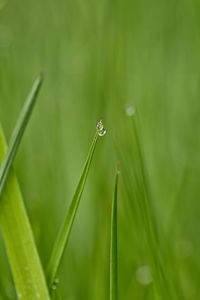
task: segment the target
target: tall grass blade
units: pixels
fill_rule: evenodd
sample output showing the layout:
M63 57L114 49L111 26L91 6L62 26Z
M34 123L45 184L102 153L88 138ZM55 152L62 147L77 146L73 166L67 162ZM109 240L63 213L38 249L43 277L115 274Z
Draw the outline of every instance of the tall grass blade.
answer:
M162 299L173 299L170 281L167 280L166 271L167 267L165 264L162 246L161 240L161 236L162 228L158 224L156 217L155 209L153 205L153 199L151 193L151 189L149 184L149 180L148 173L146 167L146 163L145 158L143 152L142 142L138 132L138 128L136 120L133 115L131 118L133 132L135 139L135 145L137 158L140 170L140 179L137 186L140 186L140 200L140 215L143 216L143 221L144 227L146 234L148 245L151 250L150 263L151 261L152 272L157 292L164 295Z
M43 80L43 74L40 74L40 75L36 80L34 83L30 93L28 96L20 115L13 133L9 144L8 150L3 160L0 170L0 196L1 196L7 177L13 161L14 159L22 138L26 127L33 109L39 91Z
M111 221L111 236L110 255L110 300L117 300L118 298L118 252L117 223L117 204L118 188L118 184L119 170L117 170L115 181L114 195L112 204Z
M36 299L40 297L43 299L49 299L49 297L43 272L37 252L28 218L25 209L19 187L12 166L13 161L32 111L42 82L43 77L41 74L36 80L28 97L23 108L12 136L8 150L1 126L0 128L0 161L1 165L0 172L0 223L4 238L9 261L12 271L18 296L21 299Z
M47 281L50 289L52 287L58 269L65 249L67 245L70 234L72 227L76 214L80 201L84 188L87 177L93 156L98 137L98 135L104 135L105 133L101 120L98 124L102 126L97 126L97 130L90 148L89 152L83 171L78 184L76 190L69 208L67 211L63 224L62 224L57 238L55 242L54 246L49 262L47 269Z
M19 299L29 300L36 299L42 299L46 300L50 299L49 296L42 268L35 244L31 228L25 208L17 180L12 167L11 167L2 193L0 201L0 224L6 247L7 254L14 280L17 293ZM7 148L4 136L0 126L0 163L1 163L6 153Z

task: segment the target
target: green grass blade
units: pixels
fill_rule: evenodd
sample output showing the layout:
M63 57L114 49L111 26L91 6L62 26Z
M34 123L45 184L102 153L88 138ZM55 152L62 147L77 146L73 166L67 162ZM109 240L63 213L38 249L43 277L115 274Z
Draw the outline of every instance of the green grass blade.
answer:
M110 255L110 300L117 300L118 298L118 251L117 232L117 204L118 184L119 170L117 170L115 181L114 195L112 204L111 221L111 236Z
M0 196L1 196L7 177L13 161L24 133L26 127L33 109L39 91L43 80L43 76L41 73L40 75L36 80L34 83L30 93L26 100L15 128L10 141L8 150L5 156L0 169Z
M39 257L37 252L31 228L24 205L16 177L12 168L11 168L1 196L0 207L0 223L6 247L7 254L14 280L17 293L19 299L29 300L36 299L42 299L46 300L50 299ZM0 163L1 163L6 153L7 148L4 136L0 126Z
M97 123L101 125L97 129L91 146L89 152L83 171L78 184L76 190L69 208L67 211L66 216L63 223L61 227L57 238L55 242L54 247L50 259L47 269L47 281L50 289L52 287L58 268L61 262L62 257L68 241L72 227L76 214L84 188L87 177L91 163L95 148L99 134L104 136L105 132L102 123Z

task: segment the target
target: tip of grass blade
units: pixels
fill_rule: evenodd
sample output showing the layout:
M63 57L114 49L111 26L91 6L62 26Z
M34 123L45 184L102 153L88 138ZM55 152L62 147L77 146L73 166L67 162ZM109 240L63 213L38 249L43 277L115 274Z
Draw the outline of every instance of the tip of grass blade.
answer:
M25 130L31 115L38 94L43 81L43 75L40 74L36 80L35 81L22 109L11 138L7 152L3 161L0 168L0 197L2 192L8 175L14 159L22 139Z

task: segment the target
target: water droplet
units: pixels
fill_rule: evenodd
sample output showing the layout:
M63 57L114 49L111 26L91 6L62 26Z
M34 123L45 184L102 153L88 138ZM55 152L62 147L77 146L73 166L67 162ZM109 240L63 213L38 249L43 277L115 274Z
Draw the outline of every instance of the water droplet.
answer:
M59 283L59 278L57 278L53 281L57 284Z
M18 295L19 300L20 299L22 298L22 294L20 292Z
M40 294L38 292L36 295L37 298L40 298Z
M98 131L98 135L100 136L104 136L106 134L106 130L104 128L103 123L101 118L100 121L97 123L96 128Z
M126 115L131 117L132 116L135 114L135 109L133 105L131 104L127 104L125 110L126 111Z
M103 131L103 123L101 118L100 121L98 123L97 122L96 129L101 131L102 129Z
M152 278L149 266L145 265L144 265L140 267L139 267L136 272L136 278L139 283L143 285L147 285L151 283L152 282Z
M56 290L57 286L54 284L52 287L53 290Z
M104 128L103 130L99 132L99 136L104 136L106 134L106 130Z

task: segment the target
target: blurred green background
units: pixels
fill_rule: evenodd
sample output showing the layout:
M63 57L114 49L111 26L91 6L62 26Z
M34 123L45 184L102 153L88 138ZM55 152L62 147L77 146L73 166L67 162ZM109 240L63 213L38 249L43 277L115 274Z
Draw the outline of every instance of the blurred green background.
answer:
M200 105L200 2L196 0L129 0L71 1L40 0L0 1L0 119L8 140L33 81L40 71L45 72L45 82L16 160L15 167L43 266L46 267L59 226L72 197L87 155L95 130L96 123L102 116L107 134L99 140L90 172L69 242L58 276L60 280L57 290L63 300L109 300L109 266L110 212L116 164L120 160L121 170L119 194L119 300L139 299L199 299L200 291ZM15 291L2 237L0 247L0 293L4 299L15 299ZM158 235L157 248L151 246L151 226L145 225L145 210L140 204L145 199L146 187L148 192L149 213ZM161 291L153 270L156 256L158 267L163 271ZM133 105L136 111L133 117L126 116L127 105ZM144 159L141 164L137 143L139 138ZM144 164L148 180L143 182L142 164ZM135 121L137 126L137 139L133 125Z

